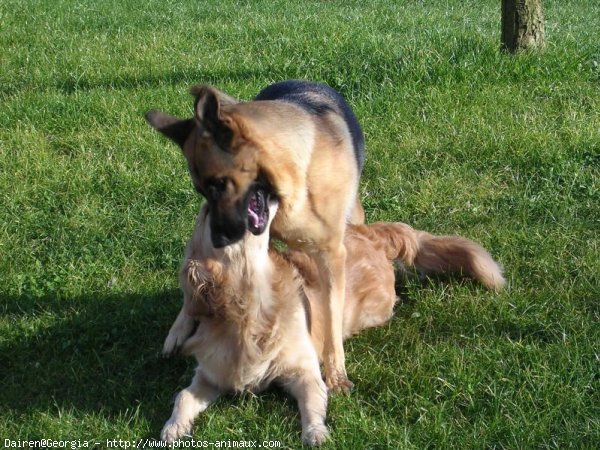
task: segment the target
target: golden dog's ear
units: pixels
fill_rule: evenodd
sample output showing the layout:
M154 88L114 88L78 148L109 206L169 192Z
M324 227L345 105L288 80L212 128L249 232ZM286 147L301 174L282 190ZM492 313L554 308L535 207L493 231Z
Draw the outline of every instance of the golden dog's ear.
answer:
M221 306L219 302L224 297L218 294L223 290L219 287L224 283L223 266L220 262L211 259L203 260L197 260L191 259L186 262L183 270L192 289L192 294L186 301L184 305L187 314L193 317L204 316L212 316Z
M187 275L188 282L197 289L204 288L208 285L222 284L224 282L223 271L223 264L220 262L210 258L203 260L191 259L187 261L182 271Z
M151 126L162 134L176 143L182 148L185 142L193 129L194 125L193 119L189 119L185 120L174 117L157 110L150 110L145 115L146 119Z
M204 85L200 85L191 87L191 94L196 97L194 109L196 118L203 127L203 131L209 134L219 145L222 149L227 150L231 141L235 126L232 120L228 115L223 113L223 107L238 103L235 99L220 91L210 86Z

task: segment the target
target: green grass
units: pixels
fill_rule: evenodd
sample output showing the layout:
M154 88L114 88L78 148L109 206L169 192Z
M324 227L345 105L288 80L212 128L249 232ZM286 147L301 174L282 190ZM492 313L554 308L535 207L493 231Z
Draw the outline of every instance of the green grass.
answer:
M402 221L438 234L455 232L483 243L506 268L508 289L497 296L468 281L406 282L393 322L347 342L347 370L357 386L350 397L333 397L328 411L333 440L323 448L578 448L595 448L600 440L599 349L600 111L600 8L595 0L544 0L548 45L545 52L510 57L499 53L500 4L493 0L269 2L4 0L0 5L0 291L0 439L125 439L156 438L170 412L172 395L190 381L193 363L185 360L165 361L158 356L162 341L180 305L176 271L200 201L189 183L181 154L146 125L142 113L153 107L184 116L191 112L190 84L211 83L241 99L249 99L270 82L294 77L325 81L345 94L365 128L368 157L360 189L369 219ZM225 397L197 420L195 439L279 440L292 449L300 446L298 411L291 400L276 390L260 396Z

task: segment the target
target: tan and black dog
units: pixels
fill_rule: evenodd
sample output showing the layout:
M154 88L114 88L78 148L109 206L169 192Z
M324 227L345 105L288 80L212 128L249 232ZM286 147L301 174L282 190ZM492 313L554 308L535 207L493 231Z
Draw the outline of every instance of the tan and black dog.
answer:
M280 206L272 226L272 233L293 249L298 249L311 255L318 265L323 289L325 332L323 337L325 378L328 388L335 390L349 390L352 385L346 375L342 337L342 320L344 303L346 250L344 244L344 234L347 223L363 223L364 213L356 194L364 159L364 138L356 117L340 94L326 85L303 81L284 81L267 87L251 102L240 102L211 87L203 86L191 88L196 98L193 118L179 119L157 111L149 111L145 117L153 127L179 145L183 150L195 188L207 199L210 215L211 239L215 247L224 247L240 240L247 230L255 234L261 234L268 223L265 190L276 197Z

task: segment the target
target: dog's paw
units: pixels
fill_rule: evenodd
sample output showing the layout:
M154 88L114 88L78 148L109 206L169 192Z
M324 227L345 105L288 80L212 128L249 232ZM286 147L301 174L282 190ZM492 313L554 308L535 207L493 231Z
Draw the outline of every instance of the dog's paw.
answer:
M179 354L180 351L184 343L193 333L197 324L191 317L184 317L182 318L178 318L171 328L166 338L163 346L162 355L165 357L170 357Z
M336 372L331 376L326 377L326 383L329 393L338 393L349 394L355 385L350 381L345 373L340 372Z
M302 441L306 444L313 446L318 446L325 442L329 437L329 432L326 426L322 424L313 424L304 429L302 433Z
M185 338L172 331L170 331L166 338L163 346L162 353L163 357L171 357L179 354Z
M176 422L169 420L165 424L161 432L161 440L170 444L180 439L185 436L189 436L191 431L192 426L190 423L184 424Z

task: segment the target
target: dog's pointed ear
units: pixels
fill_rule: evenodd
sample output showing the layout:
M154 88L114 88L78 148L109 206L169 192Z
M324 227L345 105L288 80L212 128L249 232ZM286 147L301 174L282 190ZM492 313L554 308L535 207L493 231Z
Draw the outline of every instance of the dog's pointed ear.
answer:
M191 132L194 126L194 119L180 119L169 115L157 110L151 110L146 113L145 117L148 123L155 129L162 134L176 143L182 148L184 144Z
M191 87L191 94L196 97L195 105L194 109L196 118L207 132L211 134L216 141L221 144L223 149L227 149L228 145L231 140L234 131L235 125L231 118L226 114L223 113L223 107L236 104L238 101L224 93L210 86L204 85Z

